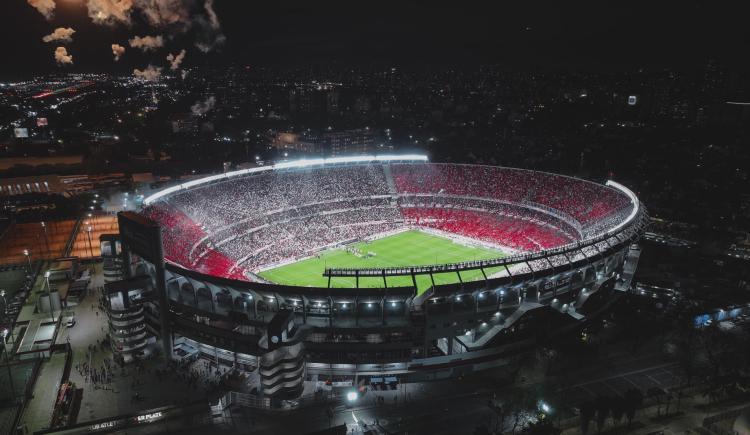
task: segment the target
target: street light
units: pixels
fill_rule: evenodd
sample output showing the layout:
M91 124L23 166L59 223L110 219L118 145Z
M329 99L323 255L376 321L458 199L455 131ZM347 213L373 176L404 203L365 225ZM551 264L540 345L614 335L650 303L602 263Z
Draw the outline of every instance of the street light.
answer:
M348 402L352 403L356 401L358 398L358 392L354 391L351 391L347 393L346 397Z
M26 257L28 262L29 272L30 274L32 267L30 257L30 253L28 249L24 249L23 252L23 253Z
M45 278L47 287L48 296L50 304L50 310L51 318L54 323L55 320L54 313L54 309L52 305L51 288L49 281L50 273L49 269L44 274Z
M93 257L94 257L92 242L92 238L91 234L92 230L92 226L89 225L87 228L88 239L89 249L92 258Z
M44 231L45 243L47 251L48 254L50 251L50 247L48 237L47 227L45 222L43 221L42 220L41 225Z
M545 414L547 414L551 413L552 409L545 401L541 400L538 403L538 409Z

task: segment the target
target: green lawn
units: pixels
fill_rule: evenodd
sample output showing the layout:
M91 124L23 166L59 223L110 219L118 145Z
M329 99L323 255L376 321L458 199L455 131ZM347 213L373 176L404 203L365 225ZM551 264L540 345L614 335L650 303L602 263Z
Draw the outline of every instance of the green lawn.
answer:
M456 243L450 239L414 230L390 236L367 243L356 243L350 246L365 254L372 252L374 256L358 256L343 249L332 249L321 253L320 258L312 258L265 271L259 274L266 279L279 284L320 287L326 287L329 279L321 275L326 267L387 267L438 264L504 257L502 251L481 247L471 247ZM410 276L387 277L388 287L411 286L413 281ZM459 282L456 273L433 274L436 285ZM332 278L331 287L355 287L355 278ZM359 287L383 287L382 278L360 278ZM482 273L478 270L461 272L461 280L466 281L482 279ZM431 283L429 275L417 276L417 286L420 293L430 287ZM484 270L489 275L500 269L493 268Z

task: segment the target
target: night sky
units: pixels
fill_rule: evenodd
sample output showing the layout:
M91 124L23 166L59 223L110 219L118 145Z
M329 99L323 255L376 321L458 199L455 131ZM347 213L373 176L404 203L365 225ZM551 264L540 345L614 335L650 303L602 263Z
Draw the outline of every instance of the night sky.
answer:
M41 38L57 27L73 27L76 31L73 42L66 46L76 61L66 70L85 71L127 72L150 63L163 65L165 53L188 49L185 66L225 63L304 65L337 61L348 63L392 63L402 65L463 64L469 63L496 64L511 68L582 68L594 70L699 66L711 57L731 67L746 69L750 63L750 15L736 3L709 1L669 1L623 2L587 1L509 2L505 1L459 2L438 6L429 1L403 2L347 1L343 2L215 0L215 9L227 42L206 55L194 48L195 31L173 32L164 48L152 53L140 53L130 49L120 62L113 62L109 47L113 42L127 46L127 39L135 35L154 35L165 32L149 26L135 13L132 26L110 26L93 25L86 12L86 0L58 0L54 18L49 22L24 0L1 0L0 11L4 58L0 75L16 75L57 70L52 54L56 45L43 43ZM203 0L184 0L192 5Z

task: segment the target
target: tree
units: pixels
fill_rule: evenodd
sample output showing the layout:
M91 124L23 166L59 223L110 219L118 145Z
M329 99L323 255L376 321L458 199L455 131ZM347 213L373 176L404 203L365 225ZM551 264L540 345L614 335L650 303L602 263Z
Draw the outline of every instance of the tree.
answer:
M657 404L657 417L661 416L661 411L662 399L666 393L662 389L657 387L652 387L647 392L648 397L655 399Z
M588 432L589 426L595 415L596 409L595 404L589 401L585 401L580 406L580 412L579 414L581 431L584 435Z
M561 429L554 427L550 419L544 418L531 423L522 431L524 434L535 435L560 435L562 431Z
M611 414L614 425L619 425L625 413L625 407L626 409L625 400L622 396L616 396L611 399Z
M682 388L682 386L677 393L677 399L676 410L679 414L680 409L681 401L684 394Z
M602 430L603 429L610 412L610 407L609 400L604 397L599 397L596 401L596 416L597 428L599 434Z
M690 312L685 318L679 321L675 331L676 348L677 358L686 380L689 387L691 385L697 369L698 361L700 339L699 334L693 322L694 313Z
M667 392L666 396L665 407L665 416L668 416L669 414L669 410L670 404L672 400L674 397L672 393L668 392Z
M628 429L630 428L633 420L635 416L637 409L641 406L643 399L643 394L640 390L636 389L630 389L626 391L624 398L625 400L625 415L628 421Z
M487 426L483 424L482 424L478 426L477 425L474 431L474 435L490 435L490 432Z
M512 415L513 421L512 432L515 432L522 424L525 419L529 414L529 410L534 406L533 396L524 389L514 389L510 394L504 405L508 408L508 415Z
M508 415L508 411L509 407L504 404L496 407L496 405L491 406L497 417L495 427L495 432L502 432L504 425L504 423Z

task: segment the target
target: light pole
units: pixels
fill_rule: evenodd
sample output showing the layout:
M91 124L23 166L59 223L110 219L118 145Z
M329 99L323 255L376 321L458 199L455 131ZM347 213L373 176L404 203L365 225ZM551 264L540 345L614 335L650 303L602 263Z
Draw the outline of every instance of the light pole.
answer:
M89 225L87 228L88 241L89 249L92 258L94 256L92 244L92 239L91 234L92 230L92 226Z
M54 312L54 308L52 302L51 291L51 287L49 282L50 272L48 269L45 273L45 278L47 289L47 296L49 300L50 308L51 319L54 323L55 321Z
M27 259L29 270L29 274L31 274L32 266L30 258L30 253L28 249L24 249L23 252Z
M43 220L41 223L41 225L44 231L45 243L47 251L48 256L49 255L50 249L48 237L47 228L46 224Z
M3 352L5 352L6 360L6 366L7 368L9 381L11 388L12 399L14 404L16 403L16 395L12 377L12 374L10 366L10 360L7 351L6 347L7 345L6 338L9 332L9 329L4 329L1 334L3 339Z

